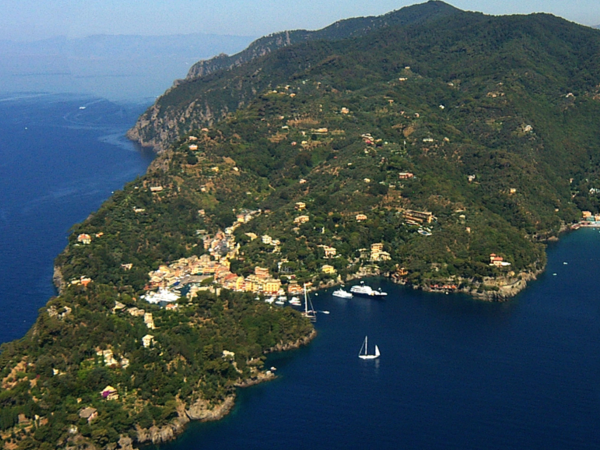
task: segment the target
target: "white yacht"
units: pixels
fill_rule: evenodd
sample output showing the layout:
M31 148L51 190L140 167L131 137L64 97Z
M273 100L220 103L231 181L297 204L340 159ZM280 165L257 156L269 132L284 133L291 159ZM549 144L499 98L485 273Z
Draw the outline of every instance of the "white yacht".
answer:
M344 290L340 288L332 293L333 296L341 298L345 298L348 299L353 297L353 294Z
M350 291L353 294L371 297L380 297L387 296L387 293L380 290L375 290L370 287L365 285L362 282L361 285L356 285L351 288Z

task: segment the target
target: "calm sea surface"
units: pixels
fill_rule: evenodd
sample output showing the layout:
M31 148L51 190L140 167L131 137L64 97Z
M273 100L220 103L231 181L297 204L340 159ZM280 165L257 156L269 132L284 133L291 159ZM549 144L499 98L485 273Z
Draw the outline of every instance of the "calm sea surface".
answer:
M0 343L24 336L37 316L37 312L55 292L51 282L54 259L67 243L68 230L74 223L82 221L116 190L145 171L153 156L139 152L122 136L147 105L120 105L88 97L58 95L0 95Z
M220 422L190 425L187 432L175 442L159 447L163 450L220 449L510 449L600 449L600 265L600 232L589 229L564 236L560 243L549 248L549 269L529 289L508 303L482 303L463 296L427 294L372 279L369 283L390 293L386 300L338 299L323 291L312 298L317 309L330 311L330 315L318 314L318 336L307 348L270 357L269 365L277 366L278 380L240 391L234 412ZM140 154L121 137L143 107L128 108L101 101L48 96L0 102L0 342L23 336L52 292L52 260L65 245L69 226L82 220L116 189L145 171L152 156ZM381 359L364 362L356 357L365 335L382 350Z

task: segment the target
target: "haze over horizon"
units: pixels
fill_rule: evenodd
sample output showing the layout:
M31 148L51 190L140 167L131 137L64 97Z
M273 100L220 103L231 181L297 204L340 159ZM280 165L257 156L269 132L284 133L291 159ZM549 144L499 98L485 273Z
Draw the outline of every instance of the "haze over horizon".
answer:
M412 0L375 0L368 2L353 0L342 2L331 0L297 0L283 4L274 1L220 0L207 0L201 4L188 0L173 0L167 3L156 0L127 0L118 2L114 0L89 0L84 3L73 0L59 0L55 2L43 2L39 0L5 0L0 21L0 40L32 41L61 36L79 38L97 34L159 36L199 33L243 36L261 36L280 31L296 29L319 29L339 20L352 17L379 15L420 2ZM550 13L584 25L593 26L600 24L600 9L596 0L581 0L570 2L559 0L492 0L485 2L470 0L456 0L447 2L457 8L497 15L541 12Z
M184 78L190 66L199 60L209 58L220 53L234 54L242 50L255 39L272 33L296 29L317 30L343 19L362 16L378 16L421 2L413 0L360 2L353 0L340 4L334 1L296 0L280 6L273 1L265 2L234 0L207 0L200 6L190 0L172 0L168 5L156 0L86 1L84 5L72 0L60 0L50 3L33 0L5 0L0 22L0 91L4 93L17 92L43 92L84 93L114 100L148 101L162 94L177 79ZM486 14L522 14L536 12L546 12L590 26L600 25L600 10L592 0L581 0L569 5L557 0L488 1L483 4L472 0L456 0L448 3L459 9L480 11Z

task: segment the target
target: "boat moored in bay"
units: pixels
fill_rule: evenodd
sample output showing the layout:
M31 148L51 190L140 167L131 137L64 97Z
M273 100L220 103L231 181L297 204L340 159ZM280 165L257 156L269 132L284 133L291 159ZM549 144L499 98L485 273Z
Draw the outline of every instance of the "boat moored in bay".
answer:
M340 288L332 293L333 296L341 298L346 298L348 299L353 297L353 294L344 290Z
M362 284L353 286L350 290L352 294L371 297L380 297L387 296L387 293L380 290L373 290L370 286L364 285L364 281L360 283Z

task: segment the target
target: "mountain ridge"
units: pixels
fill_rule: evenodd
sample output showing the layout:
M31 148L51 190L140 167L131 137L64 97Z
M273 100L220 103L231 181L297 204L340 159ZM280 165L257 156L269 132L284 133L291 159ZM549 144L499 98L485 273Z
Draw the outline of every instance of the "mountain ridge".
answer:
M354 34L363 35L386 27L391 21L399 26L431 22L456 14L478 16L483 16L479 13L467 13L438 0L431 0L426 3L405 7L401 9L381 16L364 18L345 19L315 32L301 30L278 33L255 41L247 49L231 57L222 54L208 61L200 61L189 70L186 80L177 80L140 118L136 124L127 134L129 138L144 147L152 147L158 152L166 150L169 141L177 138L187 127L182 125L191 120L194 124L207 123L218 119L228 112L244 104L248 95L236 100L232 98L224 108L215 107L214 102L202 98L203 89L212 89L212 87L195 87L204 84L211 84L214 79L213 75L236 68L245 66L258 58L264 57L274 50L283 49L291 45L309 44L318 40L329 41L352 38ZM258 89L264 89L262 85L258 88L250 87L250 97L256 93ZM171 106L172 99L179 103L178 111ZM199 121L192 118L192 110L199 119ZM189 102L180 100L187 95ZM198 100L204 104L199 108ZM247 73L246 78L255 76ZM261 71L260 67L256 67L257 73ZM273 49L265 43L273 45Z
M261 38L253 42L243 51L231 56L222 54L208 60L200 61L192 66L184 81L189 81L202 76L208 75L218 70L229 69L271 52L277 49L291 45L314 40L335 40L361 36L373 30L392 25L404 25L422 23L437 19L461 11L444 2L436 0L431 0L425 4L409 6L380 16L374 16L351 18L340 20L322 29L314 31L302 30L290 30L272 34Z

